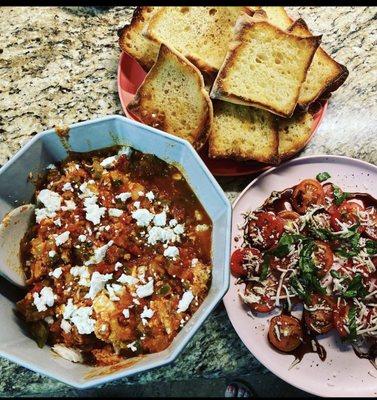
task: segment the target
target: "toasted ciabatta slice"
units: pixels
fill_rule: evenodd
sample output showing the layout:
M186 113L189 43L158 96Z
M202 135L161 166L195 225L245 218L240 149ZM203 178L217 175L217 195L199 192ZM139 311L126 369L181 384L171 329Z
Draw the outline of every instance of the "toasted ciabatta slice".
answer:
M287 30L292 24L293 20L289 16L286 11L284 7L276 6L254 6L248 8L254 11L260 11L260 10L264 11L269 22L283 30Z
M231 158L239 160L254 160L266 163L276 163L278 159L278 142L277 117L266 111L251 107L229 103L219 100L215 100L213 105L214 109L214 118L209 140L209 156L213 158Z
M303 108L305 108L323 94L327 92L332 92L339 88L344 82L348 76L348 71L346 67L337 62L319 46L314 56L311 64L308 70L306 78L301 88L298 103ZM304 20L300 19L295 21L288 30L293 33L298 35L307 37L312 35L307 26Z
M313 115L307 112L301 113L296 113L289 119L280 118L278 122L279 142L278 150L279 156L281 160L288 158L292 156L304 148L309 141L312 135L312 128L314 120Z
M119 33L119 44L122 50L123 51L129 54L136 59L143 68L148 71L153 65L157 57L160 45L142 35L142 32L145 26L149 21L152 16L160 7L142 6L138 6L135 10L130 24L121 29Z
M217 72L221 65L226 54L229 42L232 36L234 24L242 11L248 12L247 7L165 7L153 15L144 33L148 37L157 42L164 43L170 47L176 49L197 66L200 70L209 74Z
M237 21L235 28L235 35L223 64L217 76L211 91L211 97L228 101L235 103L249 105L265 109L275 114L285 117L291 116L295 108L301 87L315 52L320 42L320 37L300 37L284 31L264 20L254 19L244 13Z
M130 102L126 109L146 124L167 132L187 140L197 149L201 148L206 141L210 130L213 118L212 102L205 88L203 78L199 70L185 58L177 52L162 44L156 61L143 82L131 103Z

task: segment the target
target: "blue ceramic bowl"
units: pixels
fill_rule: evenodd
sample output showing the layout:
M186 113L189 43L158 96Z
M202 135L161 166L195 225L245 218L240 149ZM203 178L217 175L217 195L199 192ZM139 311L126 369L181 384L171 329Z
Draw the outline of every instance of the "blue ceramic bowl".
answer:
M55 355L47 345L40 350L33 340L26 335L22 324L14 315L14 297L8 287L4 289L4 283L0 281L0 291L1 295L0 310L2 325L0 332L0 355L25 367L78 388L86 388L144 371L172 362L183 349L227 291L229 283L229 270L231 219L231 205L220 187L191 145L186 141L121 116L109 116L71 125L68 134L63 140L53 129L38 134L34 137L0 169L0 218L2 219L7 212L24 202L29 203L35 190L34 185L28 178L30 171L34 174L43 171L48 164L67 158L67 149L80 152L85 152L117 145L128 145L145 153L151 153L170 163L174 163L183 173L213 222L212 251L213 273L211 287L208 295L198 310L175 338L170 346L164 351L125 361L118 365L107 367L93 367L69 362Z

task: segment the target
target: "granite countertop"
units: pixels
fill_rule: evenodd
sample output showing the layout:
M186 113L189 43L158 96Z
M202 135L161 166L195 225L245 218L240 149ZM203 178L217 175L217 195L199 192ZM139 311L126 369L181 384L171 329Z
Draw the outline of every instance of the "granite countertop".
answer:
M117 30L130 20L133 7L87 7L7 8L1 7L0 12L0 142L0 164L2 164L36 133L58 125L64 125L109 114L123 114L118 96L116 79L119 54L117 42ZM344 86L331 98L325 118L313 140L302 154L337 154L350 156L377 164L377 113L376 98L377 70L376 17L377 7L300 7L288 9L293 17L302 16L315 34L324 33L322 40L323 46L350 70L350 74ZM114 387L123 388L123 394L127 394L127 385L180 380L185 379L230 377L249 373L268 378L270 374L248 351L238 338L228 319L224 308L220 306L208 319L173 365L130 377L105 386L110 392ZM4 359L0 359L0 396L71 394L79 393L65 385L27 370ZM218 179L231 201L247 184L252 177Z

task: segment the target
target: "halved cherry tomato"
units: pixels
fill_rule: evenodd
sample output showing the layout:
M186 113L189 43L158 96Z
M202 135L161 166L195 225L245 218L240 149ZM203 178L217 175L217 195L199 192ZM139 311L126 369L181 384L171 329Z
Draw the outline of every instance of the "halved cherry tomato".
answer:
M280 315L272 318L269 328L268 337L271 344L279 350L285 352L290 352L294 350L301 345L303 338L303 333L300 321L296 318L292 316L286 315Z
M243 249L238 249L234 251L231 257L230 268L232 273L235 277L239 277L247 275L247 271L244 267L245 262L245 258L249 252L250 253L261 258L261 253L258 249L252 248L241 248ZM262 263L262 258L261 261Z
M334 260L334 256L330 246L326 243L321 241L315 241L316 247L313 253L313 260L318 271L317 272L320 277L323 277L329 270L333 264Z
M335 306L333 313L334 325L338 332L341 337L345 337L348 336L348 333L344 326L347 326L348 316L348 315L350 308L349 304L344 300L344 299L340 301L339 306L337 303Z
M287 256L280 258L272 256L271 258L270 256L270 261L269 265L271 269L276 271L283 272L280 270L286 270L293 260L291 256Z
M332 202L334 199L334 195L333 184L331 183L326 183L322 186L325 196L325 197L329 198Z
M365 227L365 233L373 240L377 241L377 211L374 209L373 213L371 213L370 218L372 224Z
M253 220L249 222L249 236L252 241L255 237L257 229L259 229L264 242L262 243L257 242L257 244L264 248L269 248L277 244L280 237L284 231L284 221L273 213L267 212L261 212L257 214L257 220Z
M307 326L311 331L317 334L323 334L328 332L332 329L333 325L333 313L334 303L328 296L324 296L317 294L312 294L309 299L307 306L313 310L304 309L304 319Z
M338 221L341 221L341 216L337 206L333 205L331 205L327 210L327 211L330 215L330 224L333 230L336 231L342 230L341 229L341 228Z
M275 278L269 277L264 285L260 283L256 282L248 282L245 287L244 295L248 296L252 295L260 297L260 301L251 301L247 303L251 310L256 312L263 313L267 313L271 311L275 308L275 300L270 298L276 294L277 286L278 283ZM263 289L264 294L260 294L259 291Z
M294 209L301 214L305 214L308 208L312 205L317 205L325 203L325 196L324 191L320 183L312 178L304 180L296 186L293 192L293 198L292 202Z

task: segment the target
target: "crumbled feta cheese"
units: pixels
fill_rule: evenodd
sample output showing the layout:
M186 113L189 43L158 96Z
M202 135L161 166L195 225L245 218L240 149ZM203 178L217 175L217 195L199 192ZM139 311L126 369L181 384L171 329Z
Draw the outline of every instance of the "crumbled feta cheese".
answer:
M123 264L120 262L116 262L115 266L114 267L115 271L118 271L119 268L123 267Z
M153 245L157 243L158 241L167 243L170 242L174 242L177 240L177 236L173 231L171 228L166 228L168 227L162 228L163 227L154 226L149 230L148 235L148 244L152 244Z
M138 196L142 197L143 195L144 197L144 192L143 191L139 191L138 194Z
M82 363L83 362L83 358L80 351L72 348L69 348L61 344L55 344L52 348L53 351L63 358L69 361L74 362Z
M52 258L56 255L56 251L52 250L50 250L48 254L50 258Z
M74 190L70 182L68 182L64 184L62 188L64 192L65 191L71 191L73 192Z
M104 258L109 247L110 247L113 245L113 241L111 239L107 244L100 247L94 250L94 255L90 257L90 259L84 263L87 265L97 264L103 261Z
M58 211L60 208L62 199L60 195L59 194L48 189L45 189L41 190L37 197L37 200L43 204L49 211Z
M115 198L121 200L122 202L126 202L130 197L131 199L131 193L129 192L123 192L115 196Z
M154 313L155 312L151 309L147 309L149 308L146 306L144 306L143 311L140 315L141 318L148 318L148 319L153 317Z
M98 197L94 196L92 197L86 198L84 201L84 209L86 212L86 219L96 225L100 223L101 217L103 217L105 213L106 209L105 207L100 207L96 202Z
M178 223L176 219L171 219L169 222L169 226L172 227L176 226Z
M139 298L141 298L149 296L153 294L154 290L154 282L152 278L147 284L138 286L136 290L136 293Z
M86 241L86 235L82 234L81 233L78 237L78 240L83 243L84 242Z
M54 303L54 295L53 291L51 287L43 287L40 293L33 293L34 304L39 312L46 311L48 307L52 307Z
M163 253L165 257L174 258L179 256L179 251L177 247L175 246L168 246Z
M82 193L82 194L78 196L81 198L85 198L96 197L96 193L95 193L91 190L88 187L88 182L83 182L85 183L81 184L79 188Z
M183 312L187 310L190 304L194 297L191 291L186 291L179 302L178 306L177 313L179 313Z
M114 217L119 217L123 214L123 210L115 208L111 208L108 210L109 216Z
M57 227L61 227L62 223L61 224L61 219L59 218L53 221L54 225L59 226Z
M130 275L122 274L118 279L117 281L122 284L127 284L132 285L136 284L139 280L136 278Z
M89 277L90 277L89 271L87 267L83 266L75 266L70 269L70 274L75 277L77 276L81 277L80 278L78 282L79 285L89 287L90 285Z
M140 207L140 201L135 201L133 204L135 208L139 209Z
M70 234L70 232L68 231L66 231L61 234L57 236L56 235L55 242L57 246L59 246L63 244L68 241Z
M62 271L63 272L61 267L59 267L55 269L51 272L50 271L50 275L57 279L62 275Z
M48 316L44 318L44 321L48 324L50 325L54 323L54 321L53 317L49 316Z
M123 291L123 287L120 285L114 283L112 284L107 284L106 287L107 292L108 290L109 295L109 299L112 301L118 301L121 299L116 295Z
M154 225L159 226L165 226L166 224L166 213L167 212L163 211L160 213L155 215L153 221Z
M178 235L180 235L184 233L184 225L182 224L177 224L173 229L174 233Z
M76 308L73 312L70 318L71 322L75 325L77 329L79 334L90 334L94 332L95 320L89 317L92 315L93 311L92 307L79 307L81 308Z
M117 157L115 156L111 156L106 158L99 164L104 168L107 169L114 167L117 161Z
M60 326L65 333L69 333L71 331L72 327L71 325L67 320L63 319L61 322Z
M151 203L155 198L155 197L152 191L150 191L146 193L145 196L145 198L146 196Z
M73 304L73 302L72 298L69 298L67 302L68 303L63 306L63 318L66 319L70 319L71 316L77 307Z
M122 312L122 313L127 320L130 316L130 314L129 309L124 309Z
M102 274L97 271L95 271L92 275L91 277L90 286L89 292L85 295L85 298L90 298L93 300L98 293L102 290L104 289L105 285L108 280L112 279L113 275L114 274Z
M193 258L191 262L191 266L193 267L197 265L199 261L198 258Z
M147 226L152 220L154 216L151 212L146 209L136 209L138 210L132 212L132 218L135 219L138 226Z
M46 169L51 170L56 169L56 166L55 165L51 163L52 164L47 165Z
M74 201L72 200L65 200L64 203L65 201L65 206L63 206L60 208L64 211L72 211L76 209L76 205Z

